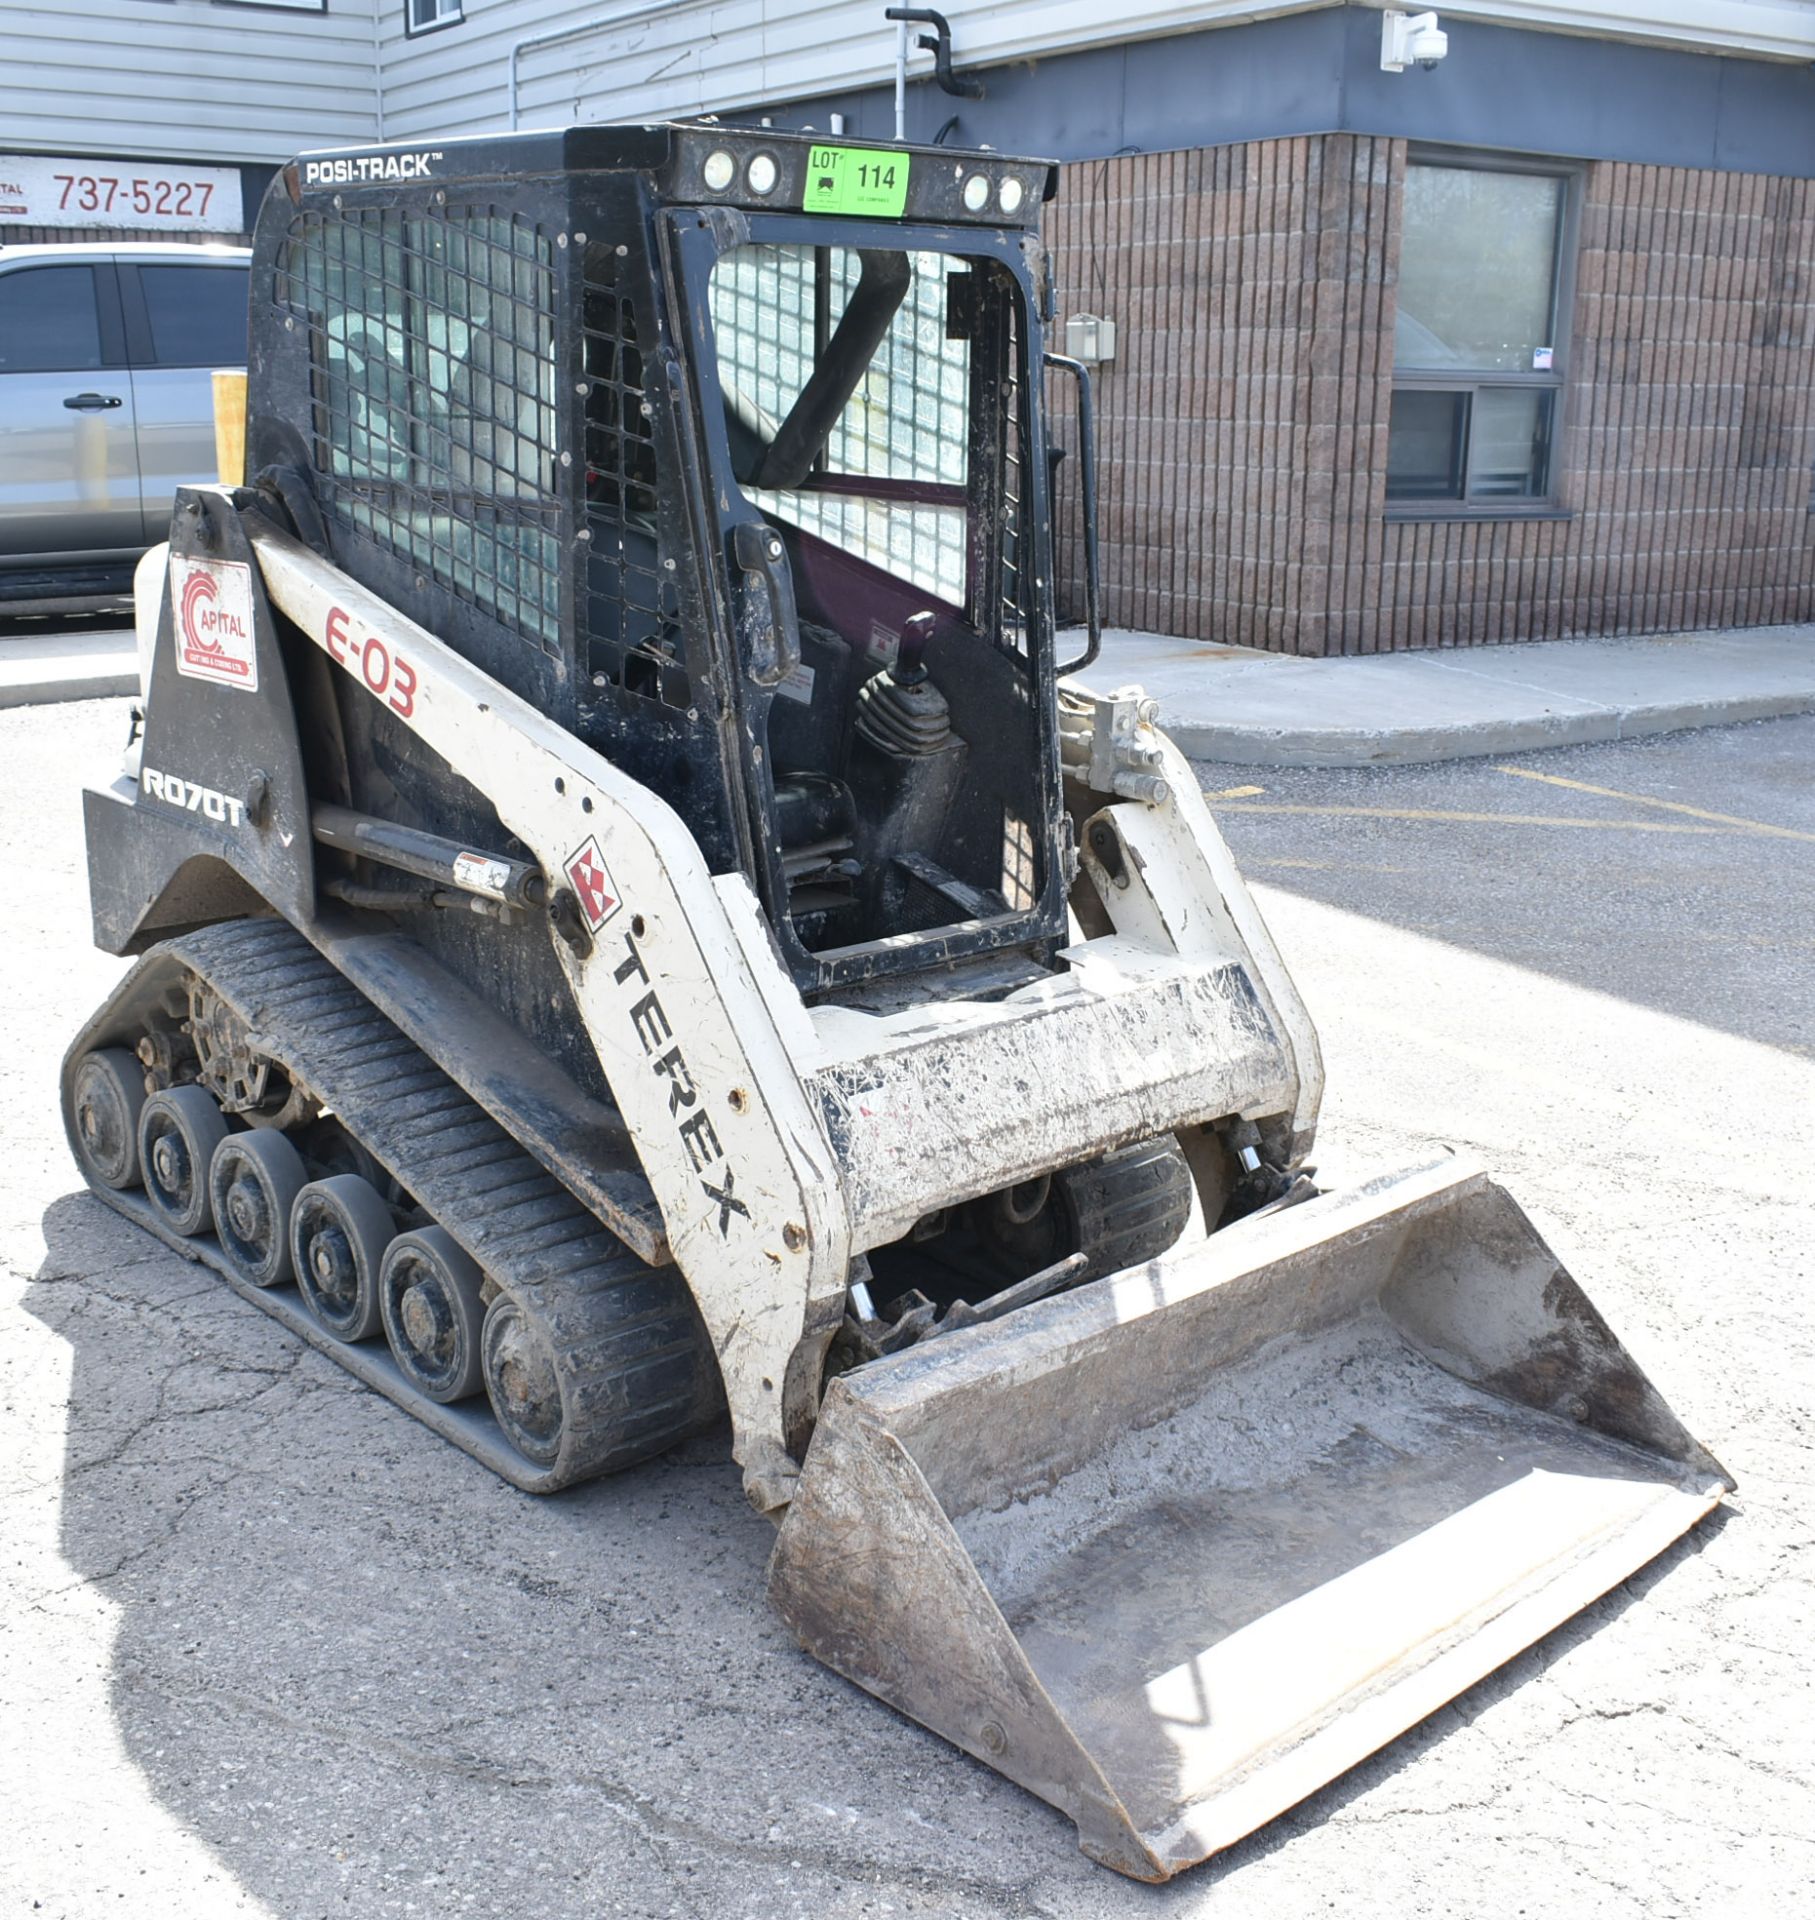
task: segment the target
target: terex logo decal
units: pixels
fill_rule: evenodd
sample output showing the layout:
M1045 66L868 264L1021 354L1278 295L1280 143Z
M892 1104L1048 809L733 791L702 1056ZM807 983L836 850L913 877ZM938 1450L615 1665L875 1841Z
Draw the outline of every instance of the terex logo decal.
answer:
M622 902L603 859L596 837L590 836L566 862L565 873L572 885L583 915L590 930L596 934L620 907Z
M657 992L653 989L633 933L625 932L625 958L613 969L616 984L631 991L638 982L644 989L630 1009L631 1020L655 1075L667 1082L668 1108L691 1164L710 1203L717 1208L717 1225L722 1238L728 1238L732 1216L751 1217L746 1203L735 1195L735 1174L689 1070L681 1044L666 1045L675 1038Z
M430 177L431 163L442 158L441 150L425 150L413 153L351 156L305 161L303 171L303 186L352 185L404 182Z
M173 556L170 571L178 671L186 676L256 691L258 683L256 646L250 564Z

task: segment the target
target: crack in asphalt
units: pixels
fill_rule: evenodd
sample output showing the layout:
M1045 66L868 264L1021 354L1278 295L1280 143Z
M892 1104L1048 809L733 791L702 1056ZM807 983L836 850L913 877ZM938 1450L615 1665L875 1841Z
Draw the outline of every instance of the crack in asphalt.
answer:
M793 1869L807 1862L824 1872L847 1875L866 1867L889 1875L891 1884L920 1893L962 1894L991 1901L1005 1920L1058 1920L1020 1887L934 1869L908 1869L872 1858L861 1861L812 1841L781 1844L733 1839L698 1821L663 1808L649 1796L596 1769L536 1769L504 1764L475 1752L438 1752L406 1739L290 1711L224 1687L175 1685L168 1674L153 1678L148 1669L137 1666L119 1672L122 1685L240 1716L356 1753L372 1755L420 1772L521 1792L542 1792L579 1787L588 1790L652 1843L682 1845L699 1854L742 1865ZM671 1875L674 1863L663 1855L663 1866ZM678 1879L669 1878L676 1892L685 1892Z

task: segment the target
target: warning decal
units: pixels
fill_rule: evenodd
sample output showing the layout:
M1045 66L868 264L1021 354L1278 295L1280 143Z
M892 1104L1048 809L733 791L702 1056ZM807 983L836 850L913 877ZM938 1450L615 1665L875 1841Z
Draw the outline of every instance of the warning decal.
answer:
M618 911L622 903L603 860L596 838L590 836L565 864L565 871L588 927L595 933Z
M258 684L251 569L248 563L173 556L169 567L178 671L186 676L255 691Z

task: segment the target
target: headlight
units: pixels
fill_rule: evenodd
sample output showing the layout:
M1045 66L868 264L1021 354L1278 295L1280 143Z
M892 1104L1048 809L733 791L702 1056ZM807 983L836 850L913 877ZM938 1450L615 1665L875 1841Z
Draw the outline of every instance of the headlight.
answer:
M765 196L774 189L778 179L778 166L774 158L766 153L759 153L749 161L746 172L746 182L752 192Z
M974 213L981 212L987 206L990 195L991 183L987 175L975 172L967 178L962 189L962 199L965 209Z
M1002 181L999 191L999 204L1003 213L1012 216L1019 210L1024 198L1024 187L1020 179L1010 176Z
M735 177L735 163L732 155L723 149L710 152L703 163L702 178L707 189L714 192L722 192L731 185Z

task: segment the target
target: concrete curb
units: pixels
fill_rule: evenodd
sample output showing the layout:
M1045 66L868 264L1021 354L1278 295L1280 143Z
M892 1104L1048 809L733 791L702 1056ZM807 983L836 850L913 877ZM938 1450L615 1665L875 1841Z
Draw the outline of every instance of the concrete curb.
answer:
M1244 765L1347 769L1375 766L1423 764L1610 741L1815 712L1815 688L1803 693L1735 698L1728 701L1679 702L1624 710L1581 711L1427 727L1289 730L1168 720L1163 704L1159 725L1189 758Z
M1815 712L1815 627L1814 623L1665 635L1555 641L1319 659L1271 655L1127 629L1106 631L1101 655L1086 680L1095 690L1137 684L1159 702L1161 726L1190 757L1233 764L1339 769L1421 764L1610 741Z
M15 635L0 633L0 709L72 702L137 694L140 682L136 640L132 628L114 626L83 632L51 631Z
M100 674L47 676L36 680L0 681L0 709L71 702L138 694L139 684L136 662L129 670Z

